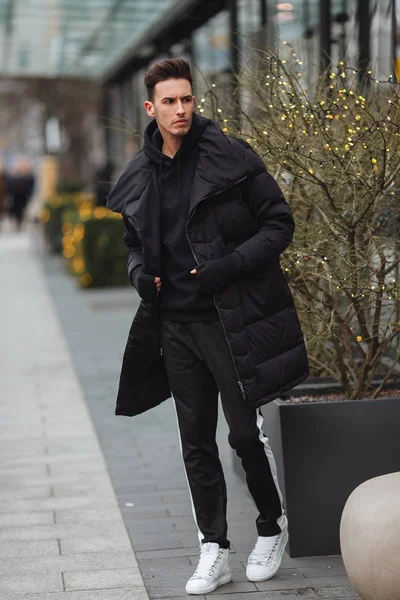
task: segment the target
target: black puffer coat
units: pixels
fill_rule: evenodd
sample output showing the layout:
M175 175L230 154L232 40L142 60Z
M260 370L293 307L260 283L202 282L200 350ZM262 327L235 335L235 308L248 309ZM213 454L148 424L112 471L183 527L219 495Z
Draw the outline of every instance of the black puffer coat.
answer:
M232 354L238 376L238 384L250 404L258 407L278 397L308 377L308 362L302 334L292 297L278 258L291 241L295 227L289 207L275 181L267 171L262 160L247 144L225 136L217 124L209 121L199 141L199 155L186 228L192 251L198 263L222 257L236 249L245 260L248 274L214 297ZM160 274L160 202L156 166L141 150L128 164L109 196L108 208L123 214L127 230L126 240L129 247L129 269L144 263L146 273L156 276ZM124 356L117 402L116 415L133 416L157 405L171 396L159 343L159 320L157 302L149 303L142 301L132 324ZM157 126L154 121L149 127ZM196 120L204 119L195 115Z

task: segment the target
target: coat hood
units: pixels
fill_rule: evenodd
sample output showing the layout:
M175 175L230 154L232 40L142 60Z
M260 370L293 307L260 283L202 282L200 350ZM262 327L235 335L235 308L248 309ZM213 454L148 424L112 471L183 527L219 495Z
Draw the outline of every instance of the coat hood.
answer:
M163 140L155 118L146 128L144 136L144 145L143 150L145 155L152 161L159 164L163 162L164 156L161 150L163 141ZM177 154L181 156L189 151L200 139L204 131L212 122L212 121L195 114L194 113L191 127L189 131L184 137L182 145Z
M248 177L252 177L266 170L262 160L246 142L232 138L227 137L216 122L194 114L192 126L179 152L187 152L194 144L198 143L199 149L196 173L192 193L191 204L194 205L199 199L216 194L220 191ZM159 171L154 167L163 161L163 155L161 151L161 135L154 120L146 127L144 148L135 155L129 162L108 197L107 207L113 211L129 215L133 204L140 200L150 185L155 186L154 175Z

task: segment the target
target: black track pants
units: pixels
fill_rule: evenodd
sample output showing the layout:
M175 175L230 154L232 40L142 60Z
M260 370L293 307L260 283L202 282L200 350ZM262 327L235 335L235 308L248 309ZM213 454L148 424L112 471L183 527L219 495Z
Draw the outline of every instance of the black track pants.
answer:
M281 531L279 524L283 518L281 495L277 482L275 462L267 440L262 431L262 416L259 410L251 408L241 393L229 346L220 322L181 322L163 321L161 329L161 343L170 386L175 401L184 461L201 542L217 542L223 547L228 547L226 514L227 496L224 476L219 458L216 436L218 405L218 392L220 392L223 410L230 430L229 442L241 459L246 475L248 487L260 514L256 520L258 535L265 536L275 535Z

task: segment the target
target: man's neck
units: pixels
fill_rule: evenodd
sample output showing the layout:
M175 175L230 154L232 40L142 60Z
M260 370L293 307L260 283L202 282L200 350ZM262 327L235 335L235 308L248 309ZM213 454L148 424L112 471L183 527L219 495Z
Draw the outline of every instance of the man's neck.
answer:
M183 137L171 136L165 131L161 131L162 139L163 137L162 153L171 158L173 158L180 148L183 142Z

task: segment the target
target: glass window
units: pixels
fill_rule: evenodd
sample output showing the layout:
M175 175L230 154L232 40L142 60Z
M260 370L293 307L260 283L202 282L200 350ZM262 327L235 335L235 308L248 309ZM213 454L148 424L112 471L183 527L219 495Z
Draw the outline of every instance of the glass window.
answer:
M275 13L274 17L275 23L276 35L279 40L284 40L293 45L299 50L299 46L302 46L304 41L316 35L318 30L319 18L319 0L293 0L290 2L279 2L275 3L270 7L275 9Z
M371 62L374 74L377 78L387 79L393 72L393 50L394 46L393 33L393 5L392 0L382 0L376 3L373 13L371 25Z
M230 26L229 11L222 11L197 30L195 32L192 39L194 63L203 75L209 76L229 70L230 66Z
M55 76L59 75L80 76L95 78L103 74L127 49L136 40L178 0L157 0L153 2L141 0L20 0L0 0L0 39L7 38L7 43L4 48L0 44L0 74L18 75L19 71L32 75ZM21 44L29 55L29 63L18 53Z
M251 48L257 43L261 29L261 0L237 0L238 22L238 31L239 35L238 44L241 56L241 64L244 65L251 55Z
M280 48L280 42L285 41L293 47L297 55L302 59L304 66L303 72L307 85L311 85L319 68L319 0L293 0L290 2L284 2L268 0L268 19L270 22L270 29L269 38L276 42Z

